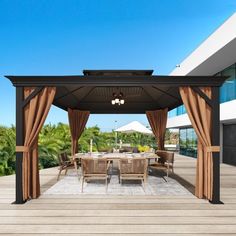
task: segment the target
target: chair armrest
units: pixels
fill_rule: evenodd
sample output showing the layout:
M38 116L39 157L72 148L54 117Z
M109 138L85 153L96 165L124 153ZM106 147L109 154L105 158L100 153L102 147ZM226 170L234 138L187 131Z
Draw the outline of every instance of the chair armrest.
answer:
M68 161L64 161L63 163L71 163L71 160L66 160Z
M70 166L68 165L73 164L73 160L67 160L69 161L64 161L62 164L62 166L66 167L64 166Z
M111 160L110 160L108 161L107 162L107 171L109 168L110 163L111 165Z

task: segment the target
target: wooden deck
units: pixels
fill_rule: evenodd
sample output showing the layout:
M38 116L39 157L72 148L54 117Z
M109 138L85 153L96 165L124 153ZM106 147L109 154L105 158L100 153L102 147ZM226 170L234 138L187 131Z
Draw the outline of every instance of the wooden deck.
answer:
M30 201L23 205L14 205L10 203L14 201L14 188L15 176L0 177L0 234L7 235L43 235L103 235L175 235L236 235L236 167L221 164L221 188L223 205L211 205L207 201L198 199L193 196L139 196L129 197L125 196L87 195L78 197L74 195L43 195L38 199ZM194 184L195 172L195 159L181 156L176 156L175 168L176 178L191 191L193 190L192 184ZM56 181L57 167L40 171L42 192L52 186Z

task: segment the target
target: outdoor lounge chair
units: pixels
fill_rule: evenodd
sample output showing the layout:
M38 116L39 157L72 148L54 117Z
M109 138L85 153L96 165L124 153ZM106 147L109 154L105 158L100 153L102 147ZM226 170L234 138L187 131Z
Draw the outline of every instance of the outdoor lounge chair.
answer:
M159 157L158 161L154 163L149 165L149 166L151 169L162 170L166 171L167 175L167 180L168 182L169 172L170 168L173 174L174 172L174 152L172 152L161 150L157 150L159 151L156 151L157 156L159 156Z
M75 168L74 165L73 161L69 160L69 159L66 153L62 153L58 155L59 167L59 171L57 179L58 181L60 177L62 171L65 170L65 176L67 173L68 169L73 169Z
M83 192L83 189L84 181L95 180L104 179L105 181L106 192L107 192L108 182L108 169L110 165L110 162L105 158L95 158L87 157L81 159L82 174L81 181L81 192Z
M144 188L145 191L145 188L147 176L147 166L148 166L146 158L135 157L131 158L121 158L119 161L119 183L123 184L122 183L122 180L141 180L143 188Z

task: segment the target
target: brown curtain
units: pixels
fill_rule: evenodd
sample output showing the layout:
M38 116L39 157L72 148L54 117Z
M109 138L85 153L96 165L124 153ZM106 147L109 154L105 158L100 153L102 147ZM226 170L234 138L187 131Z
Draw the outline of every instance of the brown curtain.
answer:
M68 111L69 124L70 128L72 144L71 146L71 150L72 158L78 151L78 141L82 133L83 132L89 117L90 113L89 111L84 111L74 110L69 108Z
M53 101L55 95L56 89L55 87L46 87L38 94L33 98L30 101L26 106L24 110L25 124L24 128L25 132L25 137L23 155L23 162L22 166L23 172L23 199L26 200L32 198L37 198L40 194L39 172L38 165L38 136L41 129L44 123ZM24 98L26 99L34 90L34 88L24 88Z
M211 140L211 117L212 115L211 108L204 99L189 87L181 87L180 92L182 99L187 111L187 113L198 138L198 154L197 161L196 178L196 182L195 195L200 198L206 198L212 201L213 185L213 171L212 173L213 165L212 159ZM210 87L205 87L200 89L210 98L212 93Z
M160 150L164 150L165 135L167 120L167 116L168 110L167 108L165 109L158 110L152 111L146 111L146 115L148 119L149 123L156 138L158 145L158 149Z

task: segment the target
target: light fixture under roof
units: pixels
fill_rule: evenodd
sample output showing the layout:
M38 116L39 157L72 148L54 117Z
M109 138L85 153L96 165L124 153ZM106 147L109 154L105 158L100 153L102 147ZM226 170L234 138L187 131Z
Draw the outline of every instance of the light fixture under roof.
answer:
M124 96L122 92L118 92L120 93L113 93L113 99L111 100L111 104L114 105L123 105L125 103Z

